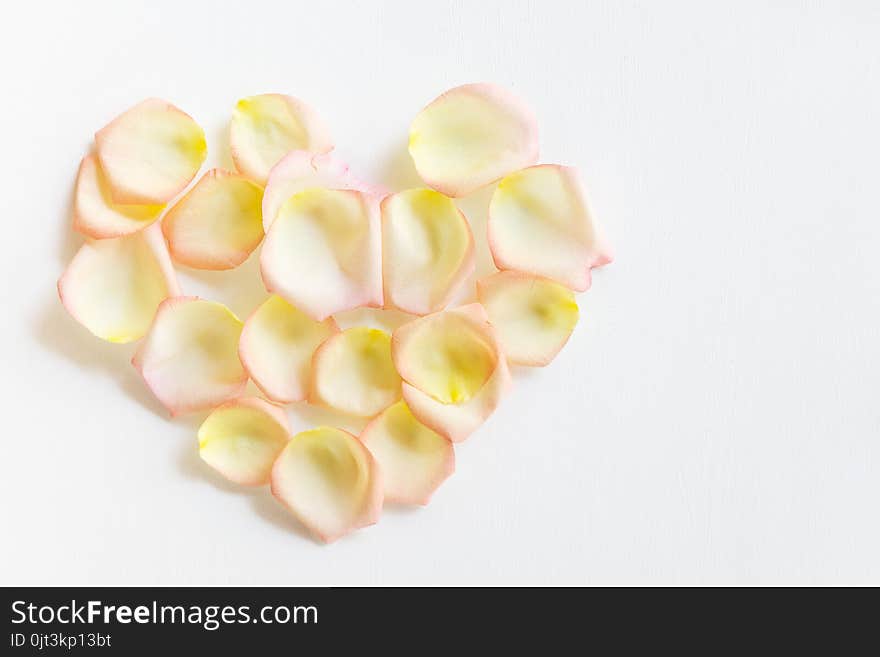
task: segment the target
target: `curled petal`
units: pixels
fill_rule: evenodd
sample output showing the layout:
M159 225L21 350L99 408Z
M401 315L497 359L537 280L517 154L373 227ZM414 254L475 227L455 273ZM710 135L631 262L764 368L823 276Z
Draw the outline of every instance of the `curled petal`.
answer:
M370 185L352 176L347 165L337 160L330 154L318 154L302 150L295 150L284 156L272 169L269 175L264 192L262 206L264 228L267 232L282 206L291 196L307 189L318 187L332 189L352 189L380 198L385 195L384 189Z
M410 128L409 151L419 174L428 185L449 196L462 196L499 179L511 172L536 163L538 156L537 124L533 112L515 96L503 88L489 84L467 84L447 91L432 102L417 115Z
M378 463L383 475L385 500L402 504L427 504L435 490L453 473L455 460L453 447L450 441L418 421L404 402L400 401L389 407L367 425L360 437Z
M317 320L322 320L334 313L363 306L382 307L380 220L375 200L358 191L311 188L294 195L284 203L265 240L261 253L261 270L264 282L268 290L281 296Z
M380 472L370 452L354 436L343 430L329 427L321 427L294 435L278 457L272 469L271 486L273 495L285 506L308 528L326 542L331 542L355 529L373 524L379 519L382 503L382 484Z
M58 282L59 295L64 306L73 317L95 335L110 342L125 343L140 339L146 333L161 302L165 299L179 294L179 289L167 250L158 225L154 224L142 231L118 238L88 241L79 250Z
M442 404L462 404L469 401L484 386L500 361L498 347L484 310L478 303L433 314L412 321L393 331L392 352L395 365L403 380Z
M565 345L578 321L579 310L572 291L559 283L519 272L504 271L480 280L477 285L479 300L485 308L503 352L510 362L524 365L537 366L547 365Z
M216 270L231 269L243 263L263 238L261 211L262 189L241 175L220 169L212 169L204 174L194 187L172 206L162 221L163 231L174 261L194 268Z
M338 333L338 328L332 317L318 323L277 295L267 299L246 321L240 337L239 356L250 377L269 398L277 402L286 403L303 400L307 397L312 373L312 358L319 345L332 335Z
M238 357L238 346L242 323L224 304L191 297L168 298L160 305L146 338L137 351L132 361L155 396L174 415L213 407L240 395L247 383L247 375Z
M290 431L286 415L277 407L259 398L252 397L237 399L226 403L215 409L204 421L198 431L199 452L202 459L230 481L244 485L260 485L269 483L274 462L288 441Z
M113 202L108 182L94 155L88 155L82 160L76 182L74 206L74 229L90 237L101 239L123 236L141 230L156 220L163 210L164 205L120 205Z
M444 404L405 382L401 385L403 398L416 418L423 424L456 443L464 440L492 414L511 385L511 378L506 360L501 358L491 376L475 395L466 402L459 404Z
M446 306L466 278L472 274L475 266L473 238L467 220L450 198L430 189L412 189L389 196L382 201L383 277L385 302L405 312L422 315L437 311Z
M313 361L313 400L352 415L371 418L401 397L401 381L391 357L391 337L379 329L356 327L344 331L327 339L315 353Z
M540 165L521 170L506 177L499 183L490 203L488 227L488 240L495 263L499 269L513 269L553 279L576 291L587 291L591 282L591 269L608 263L613 258L598 227L592 219L584 192L574 168L555 165Z
M191 117L173 105L159 99L148 99L126 111L98 132L95 137L97 157L109 183L112 200L118 204L147 204L164 205L184 189L198 171L206 156L207 149L204 131Z
M233 160L238 171L259 184L265 185L271 168L291 150L305 150L323 154L333 149L333 141L325 125L309 106L297 98L279 94L264 94L241 99L236 103L230 129L230 143Z

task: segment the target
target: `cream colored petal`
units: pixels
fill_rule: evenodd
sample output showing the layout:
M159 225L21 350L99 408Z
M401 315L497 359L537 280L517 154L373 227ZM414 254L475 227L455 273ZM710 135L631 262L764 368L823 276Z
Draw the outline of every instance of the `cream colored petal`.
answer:
M263 303L246 321L240 337L239 355L250 377L269 398L277 402L284 403L304 400L308 395L312 372L312 359L315 351L324 340L337 333L339 329L332 317L318 323L277 295L272 296Z
M147 332L157 308L164 299L179 294L178 284L158 224L153 224L144 230L127 236L109 239L88 241L81 247L58 282L59 295L64 306L73 317L95 335L110 342L125 343L139 339Z
M247 382L247 375L238 357L238 346L242 325L238 318L223 304L192 297L174 297L166 300L160 305L148 334L131 361L140 372L151 390L163 405L174 415L211 408L240 395Z
M449 196L462 196L491 183L514 171L535 163L538 157L537 123L531 110L506 89L490 84L467 84L447 91L432 102L417 115L410 128L409 150L419 174L428 185Z
M118 205L113 202L108 183L94 155L88 155L82 159L76 182L74 206L74 229L83 234L98 239L104 239L122 236L141 230L156 220L164 209L164 205Z
M294 150L285 155L270 171L264 192L262 206L264 229L268 231L282 205L292 196L304 190L317 187L331 189L355 189L359 191L367 191L360 182L355 180L349 172L348 165L337 160L330 154L323 154L300 150Z
M388 196L382 201L383 273L385 303L412 314L423 315L443 309L475 268L473 238L467 220L450 198L430 189L413 189Z
M591 280L590 269L609 263L613 257L597 225L592 218L582 186L574 169L556 165L539 165L513 173L502 180L493 195L490 205L488 227L488 239L494 260L499 269L513 269L553 279L576 291L584 291L589 288Z
M264 282L268 290L285 298L291 303L319 321L335 313L363 306L382 307L380 222L377 204L373 199L357 191L313 188L296 194L285 202L266 237L261 253L261 270Z
M203 130L190 116L171 104L159 99L148 99L126 111L98 132L95 137L97 157L108 182L112 201L118 204L147 204L164 205L183 190L197 173L207 154L207 146Z
M462 404L471 399L483 386L493 373L500 359L496 342L484 310L478 303L433 314L412 321L393 331L392 352L395 365L402 378L407 382L442 404Z
M511 378L506 360L501 358L491 376L475 395L466 402L459 404L444 404L405 382L402 387L403 398L413 414L420 422L453 442L460 442L464 440L480 426L492 414L511 386Z
M316 351L313 361L313 400L349 414L364 417L372 417L400 398L401 381L391 357L391 337L382 330L355 326L329 338Z
M171 207L161 223L173 259L177 262L194 268L216 270L231 269L243 263L264 237L261 213L262 189L241 175L220 169L212 169L204 174L194 187Z
M272 470L271 485L273 495L297 517L303 524L324 541L329 543L354 530L377 522L382 506L382 480L380 472L371 454L354 436L343 430L329 427L321 427L295 435L277 458Z
M334 147L328 129L313 110L302 101L294 97L278 94L264 94L241 99L236 103L230 128L230 143L233 160L238 171L259 184L265 185L271 169L291 150L304 150L319 153L329 152Z
M418 421L404 402L400 401L389 407L367 425L360 437L378 463L383 475L385 500L396 503L426 505L439 485L453 473L455 461L454 450L450 441Z
M479 300L484 307L503 351L510 362L529 366L543 366L549 363L567 342L578 320L579 310L572 291L560 284L550 280L512 271L504 271L478 281L477 286Z
M233 400L218 407L205 419L198 431L199 452L202 459L230 481L244 485L260 485L269 483L273 464L288 441L290 432L287 417L281 409L259 398L253 397Z

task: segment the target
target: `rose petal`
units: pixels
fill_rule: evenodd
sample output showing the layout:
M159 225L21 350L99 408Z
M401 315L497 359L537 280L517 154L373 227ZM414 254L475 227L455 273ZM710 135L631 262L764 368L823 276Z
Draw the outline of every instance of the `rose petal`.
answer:
M227 307L222 304L193 297L174 297L166 300L160 305L148 334L136 353L132 361L155 396L174 415L213 407L240 395L247 383L247 375L238 357L238 346L242 323Z
M403 379L442 404L462 404L471 399L490 378L500 359L496 342L484 310L478 303L433 314L411 321L394 331L392 342L392 353L395 366Z
M364 417L374 416L400 398L400 379L391 357L391 337L382 330L362 327L348 329L327 339L315 353L313 361L313 400L349 414Z
M271 168L291 150L305 150L323 154L333 149L333 141L326 126L309 106L297 98L279 94L262 94L239 100L234 110L230 130L230 143L233 160L238 171L261 185L265 185Z
M419 422L413 415L405 403L401 401L389 407L367 425L360 437L378 463L383 475L385 500L402 504L427 504L435 490L453 473L455 460L453 447L450 441Z
M290 431L286 415L277 407L259 398L252 397L237 399L226 403L215 409L204 421L198 431L199 453L202 459L230 481L244 485L260 485L269 483L274 462L288 441Z
M147 331L159 304L168 297L179 295L179 288L158 223L142 231L126 236L110 239L88 241L79 250L58 282L59 295L64 306L73 317L95 335L110 342L127 343L141 338Z
M295 435L277 458L272 470L271 483L272 494L283 504L308 528L326 542L331 542L355 529L373 524L379 519L382 503L382 484L380 472L371 454L354 436L343 430L329 427L321 427Z
M416 418L422 423L453 442L462 442L492 414L511 385L511 378L506 360L501 358L489 379L471 399L461 404L443 404L404 381L402 388L403 398Z
M194 187L172 206L162 221L163 229L172 256L175 261L194 268L216 270L231 269L243 263L263 238L261 211L262 189L242 175L219 169L212 169L204 174Z
M269 398L277 402L286 403L303 400L307 397L312 373L312 359L315 351L322 342L339 331L332 317L318 323L279 296L271 296L246 320L240 339L239 356L251 379Z
M590 268L601 266L611 261L612 256L598 227L592 219L584 193L575 169L556 165L539 165L513 173L500 182L490 202L488 229L488 239L494 260L499 269L514 269L553 279L576 291L584 291L589 288L591 280Z
M88 155L82 159L77 178L75 191L73 228L79 232L93 238L102 239L122 236L141 230L156 220L163 210L164 205L120 205L113 202L109 185L94 155Z
M480 280L477 284L478 296L487 313L503 351L510 362L524 365L537 366L547 365L565 345L578 321L579 311L572 291L558 283L519 272L504 271Z
M282 206L292 195L310 188L318 187L332 189L352 189L379 196L384 195L380 189L366 184L352 176L347 165L337 160L330 154L318 154L302 150L294 150L283 157L271 170L265 187L262 206L264 228L267 232Z
M164 205L185 188L198 171L206 156L207 148L203 130L191 117L173 105L162 100L153 98L146 100L126 111L96 133L96 154L109 183L111 198L116 204L149 204Z
M264 282L268 290L281 296L317 320L321 320L337 312L363 306L382 307L380 222L377 203L359 191L313 188L294 195L283 205L266 238L261 253L261 269Z
M432 102L417 115L410 128L409 150L419 174L428 185L449 196L462 196L499 179L511 172L535 163L538 157L537 125L533 112L515 96L503 88L489 84L467 84L447 91Z
M383 275L385 302L405 312L422 315L439 310L446 306L468 276L473 273L475 264L473 239L467 220L448 197L430 189L412 189L389 196L382 201Z

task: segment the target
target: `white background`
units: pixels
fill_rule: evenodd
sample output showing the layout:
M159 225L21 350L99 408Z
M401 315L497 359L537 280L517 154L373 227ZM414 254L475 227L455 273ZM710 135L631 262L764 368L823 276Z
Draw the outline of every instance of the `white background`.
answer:
M638 3L522 2L149 2L23 2L8 6L0 26L3 238L2 406L0 584L331 584L880 583L880 330L880 10L875 2ZM286 92L306 99L325 117L353 171L396 188L418 184L404 150L409 121L422 106L448 87L471 81L493 81L512 88L536 109L541 128L542 160L578 166L618 255L580 299L583 319L560 357L546 369L517 373L515 390L486 425L457 451L458 469L425 510L388 509L379 524L327 547L312 542L264 489L249 493L228 485L199 461L194 433L201 416L171 422L128 364L134 347L101 343L68 317L56 298L55 281L81 241L68 229L74 174L95 130L135 101L156 94L177 104L206 126L213 165L227 162L223 133L236 98L262 92ZM225 301L244 316L264 298L253 258L235 273L182 273L184 291ZM463 203L481 235L487 193ZM329 418L295 408L291 415L298 430Z

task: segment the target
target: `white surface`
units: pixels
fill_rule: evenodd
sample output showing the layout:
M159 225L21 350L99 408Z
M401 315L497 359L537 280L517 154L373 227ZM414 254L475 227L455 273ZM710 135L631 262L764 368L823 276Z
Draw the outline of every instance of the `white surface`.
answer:
M880 583L880 403L880 166L880 12L875 2L758 2L725 9L719 3L369 2L17 2L0 24L3 207L3 447L0 462L0 584L36 584L809 583ZM79 242L69 231L69 205L76 168L96 128L139 99L155 94L175 102L207 127L214 162L223 162L223 128L237 97L267 91L285 91L311 101L334 129L339 149L357 173L395 187L414 182L404 149L409 121L424 104L451 85L483 79L507 85L530 101L540 118L542 160L579 166L618 255L580 299L584 318L559 358L544 370L518 374L514 392L488 424L458 451L458 470L424 511L389 510L380 524L326 548L311 542L264 491L249 495L223 483L198 460L194 428L200 418L169 422L127 363L133 348L100 343L66 316L55 295L54 283ZM252 259L238 274L193 273L183 277L184 291L219 298L246 315L263 297ZM464 205L480 230L482 195ZM293 419L299 429L324 418L315 413Z

